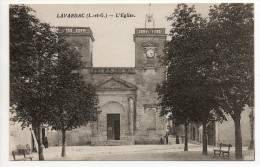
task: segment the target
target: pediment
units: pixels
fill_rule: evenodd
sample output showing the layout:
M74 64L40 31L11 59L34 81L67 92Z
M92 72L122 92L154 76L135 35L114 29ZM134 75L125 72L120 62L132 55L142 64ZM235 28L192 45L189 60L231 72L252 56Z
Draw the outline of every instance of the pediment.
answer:
M101 83L97 86L97 90L136 90L137 88L136 86L124 80L117 78L113 78L113 77Z

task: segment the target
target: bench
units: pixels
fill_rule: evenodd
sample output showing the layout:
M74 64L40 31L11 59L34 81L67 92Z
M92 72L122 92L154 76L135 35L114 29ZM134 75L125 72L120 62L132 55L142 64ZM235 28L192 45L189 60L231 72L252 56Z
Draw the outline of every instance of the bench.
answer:
M23 151L23 156L25 157L17 159L15 153L15 151L12 151L12 154L15 161L22 161L31 160L31 162L34 157L35 156L26 156L25 151Z
M221 154L224 158L226 155L229 159L230 151L230 147L232 147L232 145L230 144L226 144L220 143L219 145L219 149L212 150L214 151L214 156L218 155L221 156Z

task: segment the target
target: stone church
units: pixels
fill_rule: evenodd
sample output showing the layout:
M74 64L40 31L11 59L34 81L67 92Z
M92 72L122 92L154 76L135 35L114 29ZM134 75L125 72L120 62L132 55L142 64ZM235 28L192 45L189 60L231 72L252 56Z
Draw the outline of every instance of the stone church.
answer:
M166 128L170 122L167 118L160 116L160 108L157 93L155 90L157 84L162 82L165 78L165 67L161 66L158 58L163 56L163 51L166 38L165 28L154 28L154 20L151 15L147 15L144 28L136 28L133 34L133 42L135 45L135 67L93 67L92 63L93 51L93 43L95 39L90 27L58 27L59 32L65 32L67 41L82 53L84 62L86 63L86 67L81 71L87 82L92 82L96 87L99 100L99 106L102 112L98 116L97 121L91 122L86 126L82 127L66 132L66 145L122 145L145 144L159 144L164 137L166 132ZM222 142L234 144L234 123L229 115L228 120L224 123L212 122L208 125L208 145L217 145ZM10 121L10 150L15 150L18 144L24 145L29 144L34 149L35 144L32 137L26 137L32 135L29 129L20 130L20 124ZM241 129L244 146L248 146L254 132L250 130L253 124L250 120L250 113L252 109L246 106L241 119ZM49 145L54 146L61 145L61 140L62 134L58 131L52 131L47 127L43 129L43 138L48 137ZM189 133L189 141L202 143L202 128L200 124L191 124L188 129ZM178 135L182 136L182 130L178 131Z
M165 135L166 117L159 117L160 109L157 98L156 85L165 79L165 68L160 65L158 57L163 56L164 45L166 40L165 28L154 28L154 19L148 14L146 21L145 28L136 28L132 38L135 45L135 67L93 67L92 62L93 51L92 46L95 39L90 27L58 27L59 32L65 32L67 41L80 50L86 63L86 68L82 71L83 75L87 78L86 83L91 77L91 81L96 87L99 100L99 106L102 112L98 116L97 121L89 123L86 127L83 127L67 132L67 145L84 145L88 144L95 145L116 145L139 144L151 144L160 143L160 139ZM50 145L58 145L61 140L61 134L58 132L48 132L48 137ZM152 28L148 28L149 24Z

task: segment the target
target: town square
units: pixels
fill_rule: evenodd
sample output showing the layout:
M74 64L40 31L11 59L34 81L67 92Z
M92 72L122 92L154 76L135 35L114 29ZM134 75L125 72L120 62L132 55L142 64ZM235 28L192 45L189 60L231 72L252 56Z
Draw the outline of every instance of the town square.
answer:
M4 155L10 161L219 161L255 161L255 84L254 3L179 3L107 4L76 4L9 4L9 81L9 153Z

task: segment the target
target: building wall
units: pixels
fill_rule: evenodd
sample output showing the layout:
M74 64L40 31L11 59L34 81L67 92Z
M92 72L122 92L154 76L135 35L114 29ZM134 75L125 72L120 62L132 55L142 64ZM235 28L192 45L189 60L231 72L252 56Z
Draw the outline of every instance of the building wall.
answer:
M65 32L66 33L62 36L65 37L66 42L70 43L72 46L76 48L81 52L82 56L82 60L86 63L86 67L92 67L92 60L93 44L94 38L91 29L88 27L59 27L59 31L61 32ZM84 32L81 31L84 30Z
M88 123L87 126L83 126L66 132L66 145L69 146L75 146L86 145L90 145L91 138L92 134L91 127L91 123ZM49 146L61 146L62 144L62 135L61 131L53 131L49 130L47 133L48 141Z
M229 121L225 121L222 123L217 123L217 127L218 131L216 133L218 134L215 136L218 136L216 140L217 144L221 143L225 143L232 144L234 147L235 141L235 127L233 119L232 120L231 116L227 116L227 120ZM250 123L249 116L251 108L250 109L247 105L244 109L244 110L241 115L241 127L242 141L242 145L244 146L248 146L250 142Z
M18 145L25 146L28 144L31 148L32 142L31 132L29 128L31 128L32 127L28 127L23 129L22 130L21 123L10 121L9 130L10 134L9 132L9 152L16 151L17 151L17 147Z
M137 92L136 109L136 119L135 140L136 144L159 144L161 137L165 135L167 119L159 116L160 110L157 92L156 93L156 88L157 84L161 83L165 78L165 68L160 65L159 59L163 54L164 45L166 38L165 29L141 29L137 28L134 35L135 49L135 66L136 68L135 83L138 88ZM154 57L147 57L147 50L152 49L154 50Z
M226 115L227 121L211 123L207 126L208 134L208 144L211 145L219 145L219 143L232 144L234 147L235 143L235 127L234 122L230 115ZM249 115L252 109L247 106L246 106L243 111L241 115L241 119L240 123L241 123L242 144L244 146L249 146L251 134L250 120ZM192 123L189 126L189 140L192 141L193 139L193 130L195 130L195 141L202 143L202 135L203 131L202 130L202 126L196 126L196 124Z
M59 137L59 132L52 130L48 130L47 133L48 142L49 146L57 146L61 145L61 137Z
M135 61L135 65L137 68L149 66L153 66L157 67L160 66L159 59L162 55L163 57L163 50L162 50L164 47L165 37L163 36L138 36L136 37L135 38L135 55L136 53ZM154 58L150 58L150 61L149 59L145 54L145 48L150 48L150 47L155 49L156 51L155 50L156 56L155 54Z
M135 143L140 144L159 143L161 136L165 134L165 129L166 119L159 116L160 109L158 106L157 94L155 91L157 84L164 79L164 68L150 69L139 69L133 68L134 73L128 74L127 73L121 74L93 74L93 83L97 85L106 81L111 78L119 78L137 87L136 93L131 93L127 95L122 95L118 98L116 97L120 95L115 95L113 89L111 92L107 91L108 92L99 94L99 101L101 106L110 101L116 101L123 105L127 111L129 110L128 105L127 99L131 94L135 100L135 110L134 130L135 135L134 136ZM103 113L99 116L104 119ZM104 134L104 139L106 138L106 134Z
M99 96L100 104L102 112L101 113L98 118L98 130L97 134L99 138L99 140L106 141L107 139L107 114L120 114L120 140L125 140L127 137L128 132L129 134L128 128L128 124L129 120L128 116L129 108L128 99L128 95L126 94L119 94L112 96L103 94Z
M69 43L72 43L73 47L75 44L75 47L79 47L80 50L82 55L83 55L82 60L86 63L86 67L91 67L92 65L92 54L91 56L92 51L91 46L92 46L91 42L92 44L91 38L87 36L74 36L71 35L66 37L66 41Z
M158 99L157 101L158 96L156 91L156 85L162 81L164 76L164 68L158 68L157 70L153 69L144 69L139 71L136 75L136 84L138 88L137 92L136 111L136 123L135 140L137 144L159 143L161 136L165 135L166 125L167 121L165 117L160 117L159 115L160 111L160 107L158 105ZM150 121L154 119L156 121Z

